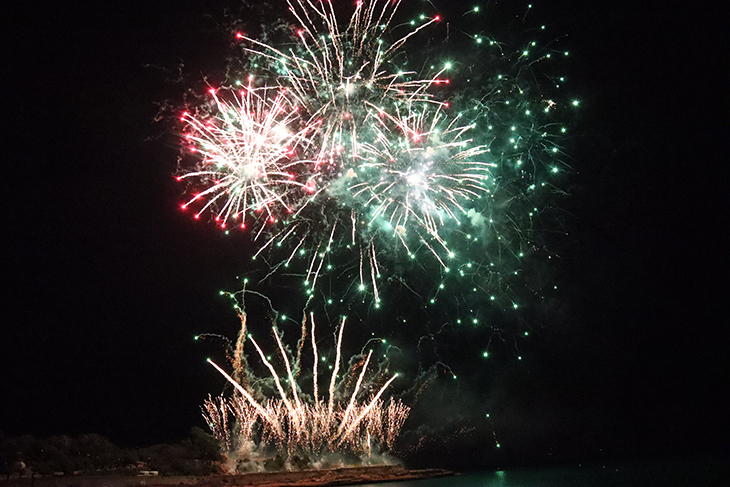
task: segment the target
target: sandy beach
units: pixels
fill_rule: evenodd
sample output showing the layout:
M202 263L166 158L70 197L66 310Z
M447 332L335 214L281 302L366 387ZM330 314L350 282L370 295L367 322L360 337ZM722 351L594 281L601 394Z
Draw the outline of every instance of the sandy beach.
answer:
M318 487L352 485L368 483L410 480L452 475L450 471L438 469L408 470L401 466L371 466L369 467L351 467L334 469L251 473L235 475L214 475L202 477L182 476L158 477L130 476L81 476L20 478L0 479L0 486L7 487L25 486L50 487L118 487L139 486L154 487L161 486L230 487L292 487L297 486Z

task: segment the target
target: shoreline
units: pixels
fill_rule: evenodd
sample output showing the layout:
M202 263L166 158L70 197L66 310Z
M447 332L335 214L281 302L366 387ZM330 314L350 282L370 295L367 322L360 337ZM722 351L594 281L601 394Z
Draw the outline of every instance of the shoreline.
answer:
M275 472L260 472L230 475L218 474L203 477L187 476L154 477L142 476L83 476L22 478L0 479L0 486L5 487L27 486L42 487L125 487L136 486L157 487L178 486L203 487L322 487L352 485L422 479L455 475L451 471L440 469L409 470L401 466L368 466L364 467L348 467L319 470L285 471Z

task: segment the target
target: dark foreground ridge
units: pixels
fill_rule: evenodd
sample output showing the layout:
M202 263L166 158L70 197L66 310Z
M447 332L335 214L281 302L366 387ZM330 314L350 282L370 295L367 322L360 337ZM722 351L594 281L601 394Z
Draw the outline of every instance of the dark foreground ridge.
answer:
M408 470L401 466L367 466L317 470L250 473L234 475L213 475L201 477L187 476L154 477L104 476L45 477L0 480L0 487L30 486L39 487L96 487L102 484L106 487L122 487L135 486L156 487L176 485L199 487L242 487L246 486L265 487L321 487L422 479L436 477L454 475L451 471L439 469Z

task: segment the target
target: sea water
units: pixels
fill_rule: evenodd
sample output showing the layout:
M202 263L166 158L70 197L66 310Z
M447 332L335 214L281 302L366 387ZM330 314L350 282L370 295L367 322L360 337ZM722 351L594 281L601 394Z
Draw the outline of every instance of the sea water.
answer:
M369 485L387 487L612 487L616 486L637 487L656 486L679 487L730 486L730 460L714 458L696 461L669 460L630 464L578 465L563 467L488 471L415 481L397 482Z

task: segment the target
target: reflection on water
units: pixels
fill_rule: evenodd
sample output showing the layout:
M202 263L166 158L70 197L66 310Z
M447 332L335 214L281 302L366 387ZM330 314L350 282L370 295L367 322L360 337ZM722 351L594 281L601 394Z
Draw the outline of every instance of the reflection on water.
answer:
M415 481L369 485L387 487L616 487L643 487L664 486L673 487L730 486L730 461L726 458L697 461L665 461L631 465L603 465L579 466L563 468L528 469L484 472Z

